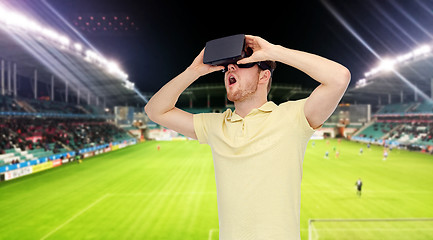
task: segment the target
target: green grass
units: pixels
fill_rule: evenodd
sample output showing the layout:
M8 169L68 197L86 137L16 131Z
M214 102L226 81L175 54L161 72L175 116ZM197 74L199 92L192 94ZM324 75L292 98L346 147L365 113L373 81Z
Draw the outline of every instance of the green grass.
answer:
M391 151L387 160L383 161L383 147L373 146L369 151L365 144L344 141L339 144L336 140L332 140L329 145L324 141L317 141L314 149L310 141L304 161L304 172L302 184L301 217L301 232L303 239L307 239L308 218L427 218L433 218L433 156L424 154L395 149ZM342 233L345 238L330 238L334 239L433 239L433 221L422 224L427 224L429 229L429 237L423 237L424 233L418 231L404 232L397 231L402 223L387 223L388 225L395 226L389 238L366 236L364 229L372 226L368 223L359 225L359 238L352 238ZM355 182L360 177L363 182L362 198L356 196ZM333 150L334 146L340 151L340 157L337 159ZM331 154L329 160L323 157L326 150ZM362 146L364 153L359 156L359 150ZM342 223L339 228L345 228Z
M207 145L200 145L195 141L183 142L147 142L102 155L86 159L81 164L73 163L0 184L0 239L188 239L207 240L211 234L213 240L218 238L218 221L215 180L211 152ZM343 141L339 145L336 140L331 140L329 145L324 141L315 141L315 148L310 141L305 158L302 187L301 226L302 239L308 239L308 218L433 218L433 157L425 154L393 150L386 161L382 161L382 148L373 145L370 151L362 144ZM422 236L422 230L404 231L406 239L430 239ZM359 176L364 183L362 198L356 196L354 185ZM340 152L340 158L336 159L333 150L334 145ZM323 159L326 150L330 151L330 159ZM362 156L358 155L361 145L365 149ZM161 145L161 150L157 152L157 145Z

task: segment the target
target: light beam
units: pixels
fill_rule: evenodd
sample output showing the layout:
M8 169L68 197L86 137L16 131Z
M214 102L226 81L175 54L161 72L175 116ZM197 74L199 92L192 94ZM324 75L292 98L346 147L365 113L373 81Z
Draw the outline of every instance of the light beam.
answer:
M387 60L382 59L382 57L371 47L369 45L352 27L337 11L336 9L325 0L321 0L321 2L325 7L344 27L354 37L382 63L379 66L379 70L382 69L386 70L391 71L404 83L410 88L424 100L428 102L433 102L433 100L431 99L423 92L397 71L394 68L395 62ZM417 52L429 52L431 48L423 47ZM373 74L375 73L370 73Z

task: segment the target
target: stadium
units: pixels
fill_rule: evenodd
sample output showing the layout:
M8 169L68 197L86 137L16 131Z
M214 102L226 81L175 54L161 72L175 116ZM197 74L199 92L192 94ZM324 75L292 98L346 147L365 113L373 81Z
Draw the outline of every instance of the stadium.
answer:
M432 19L433 3L426 1L386 1L379 3L372 1L313 1L301 4L303 9L314 9L307 24L326 29L327 34L319 33L327 48L309 49L308 45L316 45L303 25L296 29L296 21L279 25L288 14L276 10L276 26L258 30L250 26L234 30L221 29L186 38L202 25L192 20L218 17L221 11L192 14L193 4L124 1L111 5L102 1L75 0L64 3L43 0L31 1L0 1L0 217L0 239L220 239L215 171L211 147L151 121L143 109L146 103L165 83L185 69L207 40L244 31L283 41L288 44L335 58L351 70L353 79L336 110L308 142L302 167L300 226L301 239L433 239L433 34L419 18ZM222 113L235 104L228 100L221 73L213 73L187 88L180 96L176 106L189 113ZM308 97L317 85L307 76L300 76L297 70L278 64L268 100L279 104ZM380 24L376 24L378 35L369 42L367 36L375 31L374 24L365 29L363 24L380 19L392 24L382 36ZM296 41L273 30L288 26L309 37ZM400 39L411 38L410 44L387 43L385 35ZM290 9L293 20L307 12ZM375 51L372 42L380 42L385 48ZM299 81L277 81L278 78L299 78ZM408 22L427 37L415 34ZM336 44L328 44L328 37L335 35ZM338 55L341 49L351 49L350 54ZM363 187L357 191L357 179L362 179ZM173 48L172 39L177 38L179 46ZM246 10L236 5L234 9Z

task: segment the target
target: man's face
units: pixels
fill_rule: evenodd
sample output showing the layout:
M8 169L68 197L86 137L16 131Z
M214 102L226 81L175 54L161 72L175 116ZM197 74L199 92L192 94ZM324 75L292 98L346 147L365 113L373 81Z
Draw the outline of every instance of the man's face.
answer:
M228 70L225 74L225 85L227 93L227 97L230 101L235 102L242 101L253 95L257 91L259 76L258 66L256 65L250 68L240 68L235 64L231 64L227 66Z

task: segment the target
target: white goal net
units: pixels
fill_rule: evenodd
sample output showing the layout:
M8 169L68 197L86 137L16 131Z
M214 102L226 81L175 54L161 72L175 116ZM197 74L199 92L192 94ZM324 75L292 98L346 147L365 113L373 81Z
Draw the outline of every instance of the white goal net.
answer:
M309 240L340 240L344 239L351 240L389 240L387 239L400 240L406 239L415 240L429 240L433 239L433 218L395 218L391 219L310 219L308 228L309 232Z

